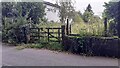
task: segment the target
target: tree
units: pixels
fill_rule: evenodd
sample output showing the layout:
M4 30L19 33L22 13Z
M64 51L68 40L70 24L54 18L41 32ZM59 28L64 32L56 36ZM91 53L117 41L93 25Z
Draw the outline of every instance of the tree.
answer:
M110 21L110 19L115 19L117 14L118 8L117 9L118 5L117 3L119 2L111 2L111 1L108 3L103 3L106 5L102 5L106 8L105 9L103 13L103 17L107 17Z
M117 24L117 28L119 39L120 37L120 0L118 3L118 12L117 16L118 14L117 18L118 26Z
M74 14L76 15L74 16L73 21L78 23L83 22L82 15L82 14L79 10L77 13L77 10Z
M82 13L80 12L82 11L78 11L79 16L82 17L83 17Z
M90 22L92 17L93 17L94 13L93 14L92 8L90 4L89 3L84 13L83 14L83 20L86 22Z
M86 11L91 12L93 14L92 8L90 4L89 3L86 9Z
M105 3L104 8L105 6L105 9L103 13L103 18L106 17L107 17L110 22L111 20L115 22L111 24L113 25L110 25L111 28L109 29L115 29L116 32L116 29L120 38L120 32L119 34L120 30L120 25L119 21L120 13L119 9L120 5L119 7L120 2L112 2L110 1L109 3ZM115 27L112 27L113 26Z
M13 37L11 38L12 40L14 35L14 37L17 36L18 36L16 30L16 29L26 26L27 23L28 25L28 20L32 20L33 25L34 24L37 24L41 22L38 20L42 20L44 18L45 12L45 7L42 2L3 2L2 5L2 23L3 27L2 32L3 30L2 34L3 38L7 38L5 39L9 40L9 37ZM15 41L17 41L16 39Z
M14 19L13 18L17 17L17 15L14 10L15 10L15 7L16 3L14 2L3 2L2 5L2 39L8 40L9 30L10 30L14 27L16 26L12 24L16 24L14 23L13 22ZM7 18L10 18L10 21L8 22Z
M15 6L14 8L15 4L14 2L3 2L2 5L2 17L11 17L15 16L15 11L14 13Z
M18 6L17 6L17 9L18 7L21 8L17 10L21 13L20 16L25 17L26 16L28 21L29 19L32 20L32 21L34 24L39 23L39 19L43 19L45 14L45 7L42 2L18 2L18 4L17 4ZM20 9L22 9L21 11ZM20 7L19 7L20 6Z
M33 5L31 9L30 10L29 15L28 13L28 18L26 19L30 19L31 17L31 21L32 20L34 24L39 23L39 19L43 19L45 14L45 9L44 11L45 7L42 2L36 2L34 3L30 3Z
M66 19L73 19L75 10L74 9L74 5L72 1L73 0L69 0L68 2L59 1L60 8L59 13L60 21L63 23L65 23Z

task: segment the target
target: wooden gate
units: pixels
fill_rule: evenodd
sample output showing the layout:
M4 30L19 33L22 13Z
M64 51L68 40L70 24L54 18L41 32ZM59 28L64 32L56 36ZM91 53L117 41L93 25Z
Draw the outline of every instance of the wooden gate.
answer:
M59 44L62 40L63 35L64 37L65 31L65 26L60 27L62 28L30 28L30 40L32 43L36 41L39 42L43 42L44 39L44 42L59 42Z

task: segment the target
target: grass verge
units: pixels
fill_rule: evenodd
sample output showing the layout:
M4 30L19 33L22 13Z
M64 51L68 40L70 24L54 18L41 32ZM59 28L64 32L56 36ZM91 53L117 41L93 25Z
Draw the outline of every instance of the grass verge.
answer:
M35 48L40 49L45 48L46 49L58 51L62 51L63 49L62 45L60 43L54 42L50 42L48 43L42 43L30 44L17 44L18 46L17 45L16 49L21 50L27 48Z

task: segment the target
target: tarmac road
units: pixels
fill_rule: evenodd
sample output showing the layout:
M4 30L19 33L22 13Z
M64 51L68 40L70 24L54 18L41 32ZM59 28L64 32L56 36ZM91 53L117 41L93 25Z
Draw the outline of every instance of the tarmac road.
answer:
M118 59L113 58L101 57L96 57L98 56L92 57L87 57L79 55L69 54L62 52L58 52L42 49L26 49L20 50L16 49L16 47L11 46L7 46L3 45L2 48L2 65L5 66L118 66Z

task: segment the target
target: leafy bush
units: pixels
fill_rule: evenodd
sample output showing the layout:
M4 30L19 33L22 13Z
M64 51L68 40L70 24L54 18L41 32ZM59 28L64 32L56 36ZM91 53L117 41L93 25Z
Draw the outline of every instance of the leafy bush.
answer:
M61 50L59 51L63 50L63 48L61 44L56 42L50 42L46 47L48 48L46 49L57 50Z
M50 42L48 43L42 43L30 44L17 44L18 46L17 50L18 49L31 48L36 48L40 49L43 48L51 50L62 51L63 49L62 45L60 43L54 42Z
M98 23L88 24L84 23L80 22L82 23L74 23L72 26L72 33L74 33L79 34L84 36L85 35L94 36L98 35L96 36L102 36L104 31L104 27L102 23Z
M30 44L30 45L26 47L31 48L43 48L45 46L41 44Z
M30 23L33 24L37 24L41 22L42 21L47 21L45 20L41 20L44 19L44 15L45 15L44 11L45 7L42 2L38 3L34 2L36 3L26 3L28 2L24 3L23 2L19 3L13 3L9 2L7 3L2 3L2 26L3 26L2 29L2 34L3 32L2 39L3 37L2 41L6 42L13 43L13 42L18 43L18 38L16 38L20 36L18 35L17 34L16 29L22 26L27 26L25 25ZM19 39L22 40L24 39ZM31 18L31 22L30 20Z
M88 37L84 37L86 36L82 37L84 36L80 37L70 37L72 38L68 37L66 38L64 42L64 48L63 49L67 51L69 51L73 53L81 54L92 55L93 52L91 48L91 43L90 39L92 38Z
M3 23L4 23L3 27L2 28L2 40L8 42L13 43L11 42L16 42L17 43L16 35L17 36L16 34L19 32L16 32L19 27L26 24L27 22L25 18L21 17L20 17L15 19L11 18L5 18ZM10 21L13 20L15 21Z

